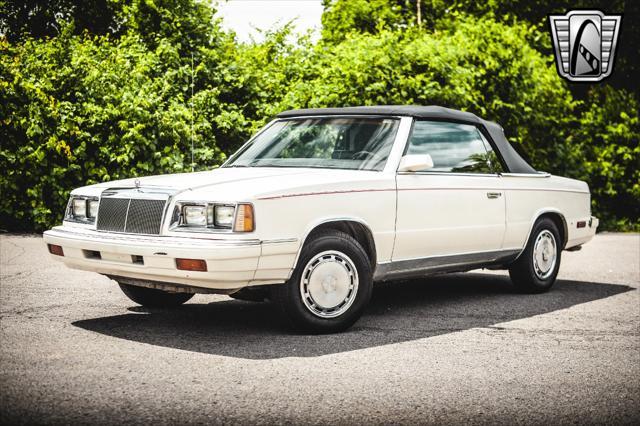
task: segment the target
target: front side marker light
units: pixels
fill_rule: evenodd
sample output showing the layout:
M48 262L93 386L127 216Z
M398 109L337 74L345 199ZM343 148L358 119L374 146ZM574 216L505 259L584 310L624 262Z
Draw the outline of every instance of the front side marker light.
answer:
M255 224L253 206L250 204L238 204L238 211L236 215L236 220L234 226L234 231L239 232L251 232L255 230Z

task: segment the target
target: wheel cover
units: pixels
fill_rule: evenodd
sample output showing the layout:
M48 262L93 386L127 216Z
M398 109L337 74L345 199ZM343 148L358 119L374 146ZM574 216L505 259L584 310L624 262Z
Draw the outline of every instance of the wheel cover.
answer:
M352 260L346 255L338 251L324 251L314 256L306 265L302 273L300 281L300 293L305 307L313 314L322 318L335 318L345 313L351 306L356 298L359 282L357 270Z
M533 251L533 261L534 271L537 277L541 279L545 279L552 275L557 261L557 247L554 235L548 230L543 230L538 235L535 241Z

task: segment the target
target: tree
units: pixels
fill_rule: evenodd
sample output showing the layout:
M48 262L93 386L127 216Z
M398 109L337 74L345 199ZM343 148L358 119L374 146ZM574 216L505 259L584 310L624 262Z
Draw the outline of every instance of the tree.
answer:
M131 29L116 38L109 36L76 35L74 22L65 23L56 37L39 39L26 37L24 41L13 43L0 38L0 166L5 172L0 178L0 221L3 227L18 230L40 230L60 222L69 191L78 186L132 176L191 171L191 141L193 137L198 170L214 167L225 160L225 153L237 147L248 135L242 110L245 93L228 65L234 56L231 37L223 33L215 22L203 23L212 16L188 9L166 25L162 24L144 37ZM194 54L196 85L191 99L191 48L197 48ZM187 28L183 38L178 34L162 35L171 28ZM137 19L145 14L127 9Z
M341 1L322 0L325 10L322 16L322 40L329 43L338 43L344 40L347 35L352 32L374 34L384 29L395 29L406 28L408 24L407 19L408 15L404 9L409 6L405 0L359 0Z
M129 30L140 36L151 49L155 49L158 45L160 40L166 40L178 48L181 54L188 56L198 49L212 46L221 35L220 25L214 21L213 16L215 11L209 2L189 0L129 0L122 7L122 18Z
M414 0L395 0L389 1L363 0L324 0L325 8L322 18L323 29L322 38L324 42L333 43L342 41L348 33L374 33L380 28L401 30L416 25L418 10L425 30L433 31L439 23L450 22L462 13L480 17L485 16L510 24L515 20L530 23L537 29L529 35L527 42L544 54L549 56L553 55L548 18L548 14L562 14L574 9L594 9L603 11L609 14L624 14L623 23L621 27L614 73L606 82L616 88L622 88L636 95L636 99L640 101L640 93L636 87L634 77L640 73L638 57L640 57L640 2L620 0L492 0L481 2L470 0L457 0L453 2L441 0L422 1ZM571 91L580 98L586 98L588 90L587 86L577 83L569 83Z
M70 188L126 177L191 170L191 140L198 170L216 167L256 130L277 113L288 108L385 104L437 104L469 111L502 124L510 141L526 153L534 168L589 181L593 196L593 209L608 229L638 229L638 207L640 203L638 93L631 78L621 86L604 84L575 88L557 75L541 10L552 3L497 0L481 3L458 0L452 5L443 1L361 0L327 2L322 41L314 44L309 37L293 37L290 25L269 31L262 43L238 43L233 35L222 30L208 3L192 0L105 0L114 13L103 20L120 26L95 24L103 3L52 2L47 14L33 5L45 3L28 0L26 16L18 3L2 2L3 11L14 10L14 18L2 20L7 37L0 37L0 159L0 223L10 230L41 230L60 222ZM626 31L637 31L637 24L625 17L622 24ZM95 10L77 18L75 11L93 4ZM65 13L49 13L66 4ZM423 25L417 25L418 6ZM20 13L30 19L13 19Z
M594 211L600 216L603 229L640 230L640 154L640 118L637 100L625 91L616 90L609 86L592 88L586 103L586 109L580 118L579 125L573 137L581 152L579 165L581 173L579 177L589 182L591 191Z
M0 3L0 34L4 34L8 41L12 43L24 40L28 37L36 38L55 37L60 34L61 28L70 22L74 24L73 30L77 35L85 31L98 35L119 33L122 23L118 18L118 13L121 9L120 4L117 0L85 0L81 1L67 0L5 0Z

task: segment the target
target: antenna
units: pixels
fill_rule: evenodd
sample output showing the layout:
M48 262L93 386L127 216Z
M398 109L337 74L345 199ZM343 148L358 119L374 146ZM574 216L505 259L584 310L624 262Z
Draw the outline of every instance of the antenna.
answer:
M191 171L193 172L195 168L194 159L194 111L193 107L194 87L194 56L192 51L191 56L191 96L190 100L191 118L191 129L190 127L191 135Z

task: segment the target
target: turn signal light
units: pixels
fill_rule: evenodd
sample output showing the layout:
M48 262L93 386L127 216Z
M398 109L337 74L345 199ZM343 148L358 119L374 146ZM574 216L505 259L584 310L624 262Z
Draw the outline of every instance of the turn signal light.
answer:
M197 259L187 259L177 258L176 263L177 269L182 270L196 271L207 272L207 265L205 260Z
M50 253L54 255L63 256L64 256L64 252L62 247L58 245L48 244L48 248Z
M236 219L234 227L234 231L239 232L250 232L254 231L255 227L253 206L250 204L239 204L237 207Z

